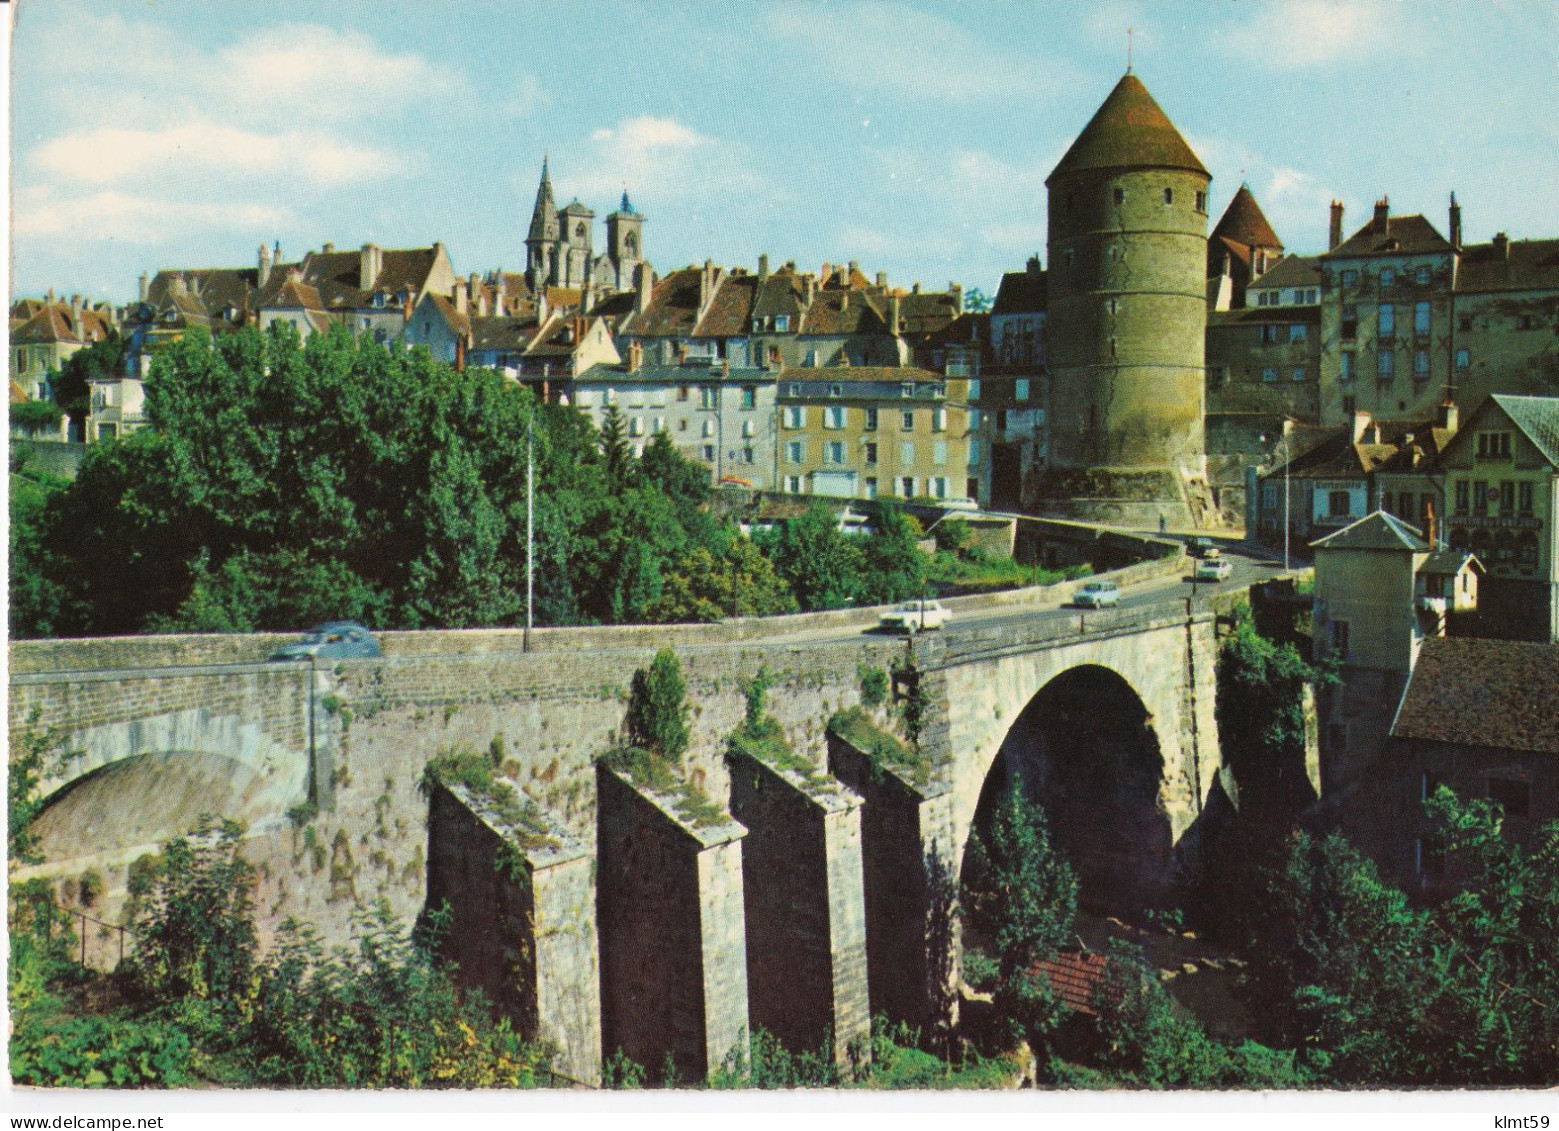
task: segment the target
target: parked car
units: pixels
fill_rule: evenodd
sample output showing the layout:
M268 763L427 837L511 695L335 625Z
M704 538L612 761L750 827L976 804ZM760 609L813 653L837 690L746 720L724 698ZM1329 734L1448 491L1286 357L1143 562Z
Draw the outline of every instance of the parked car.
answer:
M937 504L947 511L958 511L975 512L980 510L978 502L974 499L967 497L957 497L939 500Z
M880 616L880 625L883 629L907 632L911 634L921 630L941 629L951 618L952 613L933 599L905 601Z
M1075 594L1073 604L1078 607L1090 608L1101 608L1118 606L1120 601L1120 592L1116 582L1108 580L1087 581Z
M320 624L308 630L299 642L279 649L268 658L273 661L333 660L355 658L373 658L383 655L371 631L356 622L339 621Z
M1197 581L1219 582L1227 579L1232 571L1231 563L1219 557L1210 556L1197 563L1194 570L1194 576Z
M1194 558L1202 558L1208 554L1217 552L1210 539L1202 536L1194 536L1187 539L1185 545L1188 554Z

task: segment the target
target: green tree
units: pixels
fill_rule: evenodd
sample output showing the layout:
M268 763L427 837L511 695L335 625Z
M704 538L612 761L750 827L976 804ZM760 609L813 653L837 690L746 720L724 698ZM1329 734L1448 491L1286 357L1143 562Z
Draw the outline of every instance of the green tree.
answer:
M630 743L675 762L687 748L690 736L687 720L686 686L675 653L669 649L660 649L649 668L636 671L633 679L627 722Z
M761 543L774 565L775 572L786 581L803 611L843 608L853 604L859 595L863 560L860 549L838 530L832 511L823 503L815 502L803 516L786 522L778 534Z
M651 620L667 623L713 623L726 617L769 616L796 612L796 602L767 559L750 540L739 536L728 538L726 551L720 555L701 545L683 555L664 577L661 597L646 610Z
M617 406L613 404L606 406L601 426L600 443L609 484L614 491L622 491L633 485L636 479L636 467L628 441L621 414Z
M106 377L123 377L126 373L128 340L111 331L106 337L78 351L65 360L52 383L54 400L70 417L77 426L83 426L90 413L90 382L94 379Z
M864 541L860 591L863 600L876 604L894 602L921 595L925 588L929 558L916 545L922 534L918 521L893 503L884 502L879 505L875 531Z

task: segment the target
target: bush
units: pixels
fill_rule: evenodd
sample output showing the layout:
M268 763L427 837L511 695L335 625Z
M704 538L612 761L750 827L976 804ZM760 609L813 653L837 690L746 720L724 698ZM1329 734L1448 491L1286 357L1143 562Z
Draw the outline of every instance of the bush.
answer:
M640 669L634 673L627 722L630 743L675 761L686 751L690 737L687 719L686 687L677 658L670 649L660 649L648 670Z
M873 709L886 701L888 689L888 677L886 671L880 668L863 664L858 666L858 675L862 705Z

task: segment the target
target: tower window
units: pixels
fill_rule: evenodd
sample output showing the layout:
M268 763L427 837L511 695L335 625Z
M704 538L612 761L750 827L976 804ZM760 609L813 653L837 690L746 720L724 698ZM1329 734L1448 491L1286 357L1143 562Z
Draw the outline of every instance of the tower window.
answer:
M1123 205L1125 198L1125 190L1122 188L1115 188L1113 194L1114 203L1117 205Z
M1163 190L1164 202L1165 206L1173 204L1173 189L1167 187Z
M1195 205L1196 211L1205 213L1207 209L1207 195L1205 191L1199 191L1195 193Z

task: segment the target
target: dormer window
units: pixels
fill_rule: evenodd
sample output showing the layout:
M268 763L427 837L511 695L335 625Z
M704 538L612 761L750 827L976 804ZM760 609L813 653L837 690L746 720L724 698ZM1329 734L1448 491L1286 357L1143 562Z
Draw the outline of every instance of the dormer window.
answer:
M774 317L774 327L777 332L788 332L789 328L789 315L779 315Z
M1418 266L1415 272L1415 282L1420 285L1427 285L1431 280L1431 268L1428 266Z
M1379 282L1382 287L1390 287L1395 285L1395 270L1391 267L1383 267L1380 272Z
M829 395L836 398L842 396L842 385L838 383L830 384L829 391Z
M763 328L763 322L761 318L755 318L752 319L752 332L761 332Z
M911 382L903 382L901 385L901 398L910 398L914 396L914 384Z

